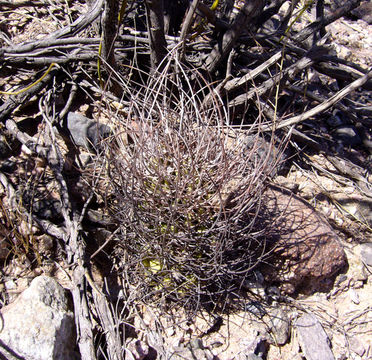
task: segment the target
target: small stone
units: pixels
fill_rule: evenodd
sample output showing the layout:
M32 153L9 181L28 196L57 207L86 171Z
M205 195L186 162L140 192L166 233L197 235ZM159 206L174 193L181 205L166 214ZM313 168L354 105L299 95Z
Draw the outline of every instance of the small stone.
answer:
M44 234L37 237L37 249L40 254L45 255L50 255L52 250L54 246L54 243L53 238L46 234Z
M361 357L365 354L366 350L361 341L356 337L351 337L348 339L349 345L352 351Z
M348 293L350 298L352 302L358 305L360 302L359 297L356 291L354 291L356 290L352 288L350 289L349 289Z
M18 287L17 286L14 280L9 280L5 282L5 286L6 290L14 290Z
M201 339L193 339L185 346L181 346L175 349L175 352L173 353L171 358L175 360L187 359L200 360L212 360L215 358L213 354L209 349L204 347Z
M269 314L269 318L268 322L271 336L267 339L269 343L275 345L284 345L288 341L289 335L290 325L290 321L286 313L280 307Z
M257 355L253 353L249 353L251 354L247 354L245 358L247 360L262 360L262 357Z
M356 146L361 145L362 141L355 127L351 125L342 125L337 128L334 133L336 138L340 140L345 146Z
M286 191L273 188L267 189L263 196L268 212L272 211L272 217L278 219L275 224L275 230L277 234L278 242L268 265L262 265L261 270L267 282L278 284L282 294L298 292L309 294L315 291L328 291L332 285L332 281L337 274L346 264L346 256L339 239L325 219L309 205L299 197L294 195L289 195Z
M333 128L339 127L345 123L344 119L344 115L339 111L336 111L326 120L327 124Z
M264 307L260 302L256 301L251 301L250 303L246 304L245 309L245 311L256 316L261 317L265 315L266 313L266 311Z
M360 256L363 263L369 266L372 266L372 243L365 243L360 245Z
M335 360L334 356L329 346L329 340L322 326L315 316L311 314L303 314L297 321L295 326L299 336L299 343L306 360Z
M353 10L352 11L351 13L358 18L361 19L369 24L372 24L372 3L371 3L368 1L363 1L360 6Z

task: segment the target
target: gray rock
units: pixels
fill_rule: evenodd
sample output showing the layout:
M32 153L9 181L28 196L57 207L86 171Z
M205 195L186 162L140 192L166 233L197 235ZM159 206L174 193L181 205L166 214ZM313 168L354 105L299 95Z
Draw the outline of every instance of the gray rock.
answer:
M253 353L246 355L245 360L262 360L262 357L259 356Z
M286 313L280 307L271 312L269 315L270 318L268 324L271 336L268 337L268 342L274 345L284 345L288 341L290 330L290 321Z
M74 324L74 316L68 307L68 301L63 288L52 278L45 276L39 276L32 281L30 287L23 292L14 302L2 309L3 330L0 333L0 358L1 355L10 360L16 359L39 360L71 360L76 359L76 355L74 351L76 340Z
M329 126L333 128L335 128L337 127L345 124L344 116L339 110L333 112L332 116L328 117L326 121Z
M355 127L351 125L342 125L337 128L334 133L336 138L340 140L344 145L349 146L355 146L359 145L363 142L362 141Z
M372 266L372 243L365 243L360 245L360 254L362 262L369 266Z
M358 18L363 20L369 24L372 24L372 3L369 1L363 1L360 6L353 10L351 13Z
M211 360L215 359L214 355L209 349L204 347L201 339L192 339L187 345L177 348L169 358L169 359L176 360L187 359L192 360L190 359L201 360Z
M247 156L251 157L252 164L256 166L265 162L267 166L267 168L271 170L269 174L270 177L274 177L281 174L285 171L288 158L288 154L284 150L280 148L280 144L279 139L275 144L271 144L269 140L265 139L264 137L252 135L248 135L246 138L247 145L246 152ZM253 155L251 153L253 149Z
M329 346L329 340L322 326L315 316L311 314L304 314L297 320L296 324L296 328L298 335L299 343L301 347L303 354L307 360L335 360L334 356Z
M61 124L63 130L68 132L75 145L84 147L89 150L95 150L99 149L101 144L101 140L111 135L112 133L110 127L106 125L98 123L80 114L69 112L67 116L67 120Z

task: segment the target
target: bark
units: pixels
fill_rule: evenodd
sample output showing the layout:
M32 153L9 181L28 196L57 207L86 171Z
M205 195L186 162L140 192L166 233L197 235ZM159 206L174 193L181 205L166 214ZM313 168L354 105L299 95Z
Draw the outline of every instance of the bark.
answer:
M151 68L152 72L153 72L160 67L162 62L167 54L167 45L164 32L164 9L163 0L145 0L146 7L148 28L148 34L150 42L150 52Z
M102 57L104 61L105 68L107 69L109 74L116 69L116 64L114 52L115 45L115 41L117 34L118 17L119 7L119 2L116 0L105 0L105 11L103 21L103 28L102 51Z
M264 0L246 0L244 5L237 16L231 28L224 35L221 42L216 45L206 60L205 66L208 72L211 73L215 71L218 66L228 55L234 46L238 38L242 32L253 18L262 10L264 4Z

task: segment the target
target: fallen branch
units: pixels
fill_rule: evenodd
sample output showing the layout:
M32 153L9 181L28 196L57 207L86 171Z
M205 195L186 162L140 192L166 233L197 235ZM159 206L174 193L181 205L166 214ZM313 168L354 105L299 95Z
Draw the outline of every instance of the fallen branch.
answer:
M370 79L372 78L372 69L367 74L356 80L338 92L330 98L319 105L304 113L300 115L292 117L292 118L285 120L278 124L276 128L279 129L299 123L312 117L320 113L325 111L356 89L360 87L364 84ZM262 130L267 132L273 128L270 126L264 126Z

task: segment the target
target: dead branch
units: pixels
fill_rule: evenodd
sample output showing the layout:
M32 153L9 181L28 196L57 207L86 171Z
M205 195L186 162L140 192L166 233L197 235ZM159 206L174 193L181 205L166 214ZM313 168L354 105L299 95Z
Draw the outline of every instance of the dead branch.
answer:
M167 53L167 45L164 32L163 0L145 0L146 9L148 26L149 31L148 32L149 39L151 52L150 51L151 65L152 71L156 70L160 65L165 58Z
M53 68L45 78L38 83L27 90L17 95L10 95L6 101L0 107L0 122L6 121L13 112L19 105L24 104L32 98L35 94L39 94L57 73L57 69ZM13 124L10 126L13 127Z
M276 74L256 88L253 88L246 93L239 95L229 102L229 107L235 107L243 104L250 101L256 97L260 97L264 95L275 87L286 82L294 79L298 73L314 64L317 58L321 56L322 50L316 47L310 50L307 55L303 57L296 62L290 66L285 68L281 71ZM275 60L275 57L271 58Z
M325 111L338 102L347 95L356 89L360 87L370 79L372 78L372 70L365 75L360 78L347 86L341 90L321 104L306 112L302 114L283 121L279 125L278 123L277 129L279 129L296 124L297 124L318 114ZM264 127L263 130L267 131L272 128Z
M225 59L235 44L238 38L250 21L262 11L263 5L263 0L255 0L253 1L246 1L236 18L232 26L224 35L221 42L215 46L205 61L205 67L209 73L214 72L217 67L223 59Z

